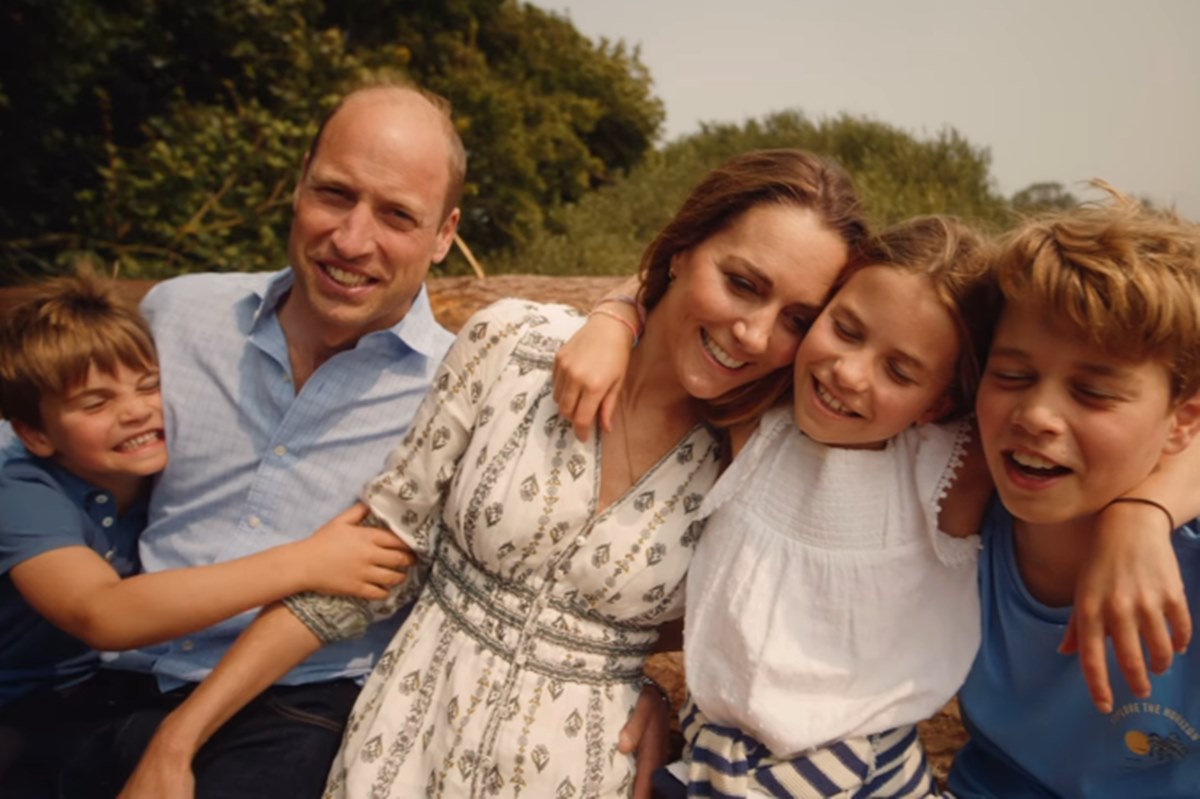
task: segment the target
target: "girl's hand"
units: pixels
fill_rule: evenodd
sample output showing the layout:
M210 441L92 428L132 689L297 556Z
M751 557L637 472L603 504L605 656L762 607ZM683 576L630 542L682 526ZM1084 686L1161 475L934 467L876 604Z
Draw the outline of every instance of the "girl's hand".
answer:
M316 531L308 538L296 544L307 589L323 594L352 596L367 600L381 600L387 597L389 589L404 581L407 569L417 560L406 544L390 531L361 525L368 509L359 502L351 508L335 517Z
M1142 646L1144 640L1152 672L1161 673L1170 667L1174 652L1185 652L1193 629L1180 571L1162 512L1154 507L1125 502L1109 505L1099 513L1094 545L1077 579L1074 611L1059 651L1066 655L1077 652L1095 706L1103 713L1112 711L1113 699L1108 675L1105 638L1111 636L1117 663L1135 696L1145 698L1151 693Z
M628 367L633 340L631 330L613 318L600 314L592 314L587 321L556 353L553 379L553 397L558 406L560 415L572 423L577 437L586 442L599 413L599 422L604 430L610 430L617 399ZM636 313L630 306L610 301L602 306L606 313L620 314L636 327L639 323Z

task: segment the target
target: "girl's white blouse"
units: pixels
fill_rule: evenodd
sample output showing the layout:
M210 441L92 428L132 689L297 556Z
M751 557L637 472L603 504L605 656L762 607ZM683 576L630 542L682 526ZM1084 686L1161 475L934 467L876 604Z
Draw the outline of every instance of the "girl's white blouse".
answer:
M890 441L884 450L840 449L817 444L795 428L789 407L768 412L754 435L708 495L701 512L711 514L688 573L685 639L686 674L693 699L712 722L736 726L768 746L776 756L791 755L850 736L871 734L928 718L953 696L965 678L978 647L980 625L976 570L979 537L953 538L937 530L938 509L959 464L970 432L967 424L913 427Z

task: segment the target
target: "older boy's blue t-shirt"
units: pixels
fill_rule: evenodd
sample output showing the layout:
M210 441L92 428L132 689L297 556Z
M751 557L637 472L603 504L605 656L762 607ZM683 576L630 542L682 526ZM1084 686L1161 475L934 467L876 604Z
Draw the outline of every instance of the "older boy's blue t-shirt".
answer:
M0 468L0 708L35 689L64 687L88 677L98 665L98 654L82 642L53 626L36 612L17 591L10 576L12 568L38 555L63 547L87 546L108 560L122 578L138 571L137 539L146 522L146 506L143 500L119 517L112 494L91 485L47 459L29 457L12 460Z
M1132 695L1109 648L1108 669L1114 694L1114 712L1101 715L1091 703L1077 658L1056 653L1072 608L1049 608L1028 593L1017 567L1011 517L997 500L990 509L983 528L983 548L979 565L982 612L982 646L959 697L963 718L972 739L955 757L948 785L957 797L1088 797L1115 799L1200 796L1200 654L1195 650L1177 657L1168 673L1151 677L1152 696L1144 701ZM1200 618L1200 526L1194 521L1174 532L1173 542L1184 580L1192 618Z

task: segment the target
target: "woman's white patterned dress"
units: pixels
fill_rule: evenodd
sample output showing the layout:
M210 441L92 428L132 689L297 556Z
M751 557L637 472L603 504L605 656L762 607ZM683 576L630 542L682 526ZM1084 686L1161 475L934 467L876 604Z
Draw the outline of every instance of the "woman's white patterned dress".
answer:
M617 738L639 694L642 664L657 637L656 626L682 615L685 571L703 526L696 513L719 472L719 445L709 430L698 425L615 503L597 513L600 442L579 443L553 403L550 379L554 352L582 322L574 310L509 300L475 315L455 342L405 440L391 458L389 469L369 484L363 495L373 512L423 556L422 589L414 609L369 677L353 712L326 790L327 797L527 797L531 799L628 796L632 790L634 759L617 752ZM381 612L379 606L305 596L288 601L294 612L324 639L347 635Z

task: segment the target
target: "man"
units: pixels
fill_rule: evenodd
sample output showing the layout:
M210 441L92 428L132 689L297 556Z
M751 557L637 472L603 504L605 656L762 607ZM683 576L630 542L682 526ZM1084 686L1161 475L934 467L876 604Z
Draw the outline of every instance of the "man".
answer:
M294 217L289 240L290 268L275 274L193 275L166 282L154 289L142 305L158 343L171 463L156 486L140 551L144 570L151 571L226 560L302 537L349 505L366 478L378 471L388 450L405 430L452 338L434 321L423 283L430 265L445 258L455 235L465 166L464 149L441 102L407 86L376 86L349 93L323 123L306 155L293 199ZM347 646L332 647L300 666L216 735L195 767L201 796L294 797L318 794L361 680L393 633L398 620ZM89 740L62 778L64 795L115 795L162 717L203 678L250 619L249 614L167 645L121 654L112 666L142 673L120 705L128 714Z

